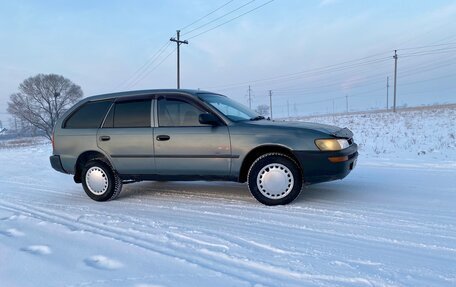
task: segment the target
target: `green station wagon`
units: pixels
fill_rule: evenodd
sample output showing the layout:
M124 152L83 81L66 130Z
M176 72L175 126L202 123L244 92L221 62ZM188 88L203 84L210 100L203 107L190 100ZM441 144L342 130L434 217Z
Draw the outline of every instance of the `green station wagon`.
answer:
M125 92L101 95L85 98L68 110L56 123L53 136L53 154L50 158L51 165L57 171L74 175L74 181L82 184L87 195L95 201L104 201L114 199L119 195L123 184L146 180L214 180L246 182L252 195L260 202L267 205L289 204L298 196L304 184L311 184L345 178L354 167L358 154L352 132L346 128L313 123L272 121L263 117L225 96L205 91L195 90L169 89Z

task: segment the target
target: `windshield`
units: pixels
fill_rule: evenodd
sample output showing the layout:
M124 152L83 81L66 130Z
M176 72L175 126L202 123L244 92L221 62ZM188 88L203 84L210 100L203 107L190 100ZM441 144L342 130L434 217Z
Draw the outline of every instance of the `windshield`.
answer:
M227 97L219 95L213 94L197 94L201 99L212 106L231 120L234 121L259 120L264 118L255 112L246 107L241 104L234 101Z

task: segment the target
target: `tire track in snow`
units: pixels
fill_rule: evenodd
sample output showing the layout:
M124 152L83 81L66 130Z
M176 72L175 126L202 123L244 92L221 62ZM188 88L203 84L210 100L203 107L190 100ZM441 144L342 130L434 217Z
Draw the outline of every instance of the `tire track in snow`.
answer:
M456 225L452 224L444 224L426 223L420 220L416 213L403 211L392 211L386 208L370 207L369 210L357 210L361 213L353 213L352 209L346 208L349 211L340 211L341 205L346 205L348 201L342 202L338 202L337 210L333 210L335 207L333 202L327 202L323 200L318 200L317 203L329 206L324 209L307 206L303 208L291 207L282 207L280 209L274 208L275 215L292 219L296 217L304 218L312 215L324 223L323 216L331 221L338 220L338 224L344 224L339 220L345 220L351 222L350 218L357 218L357 225L364 225L370 228L380 228L377 223L376 227L358 220L362 218L366 221L372 218L383 218L380 224L385 225L385 229L391 230L391 226L404 232L408 232L403 228L420 229L424 227L435 235L436 228L440 228L442 232L456 230ZM239 208L238 203L247 203L243 201L236 201L232 203L232 197L220 197L227 200L222 203L213 200L221 195L216 192L192 194L188 195L188 191L183 190L169 189L147 188L147 192L153 192L157 194L165 194L167 197L160 197L161 202L177 203L175 196L169 198L168 194L177 195L185 201L197 199L206 199L211 201L211 206L216 207L221 207L225 210L230 210L232 215L238 213ZM84 197L70 193L66 193L57 191L48 186L31 183L25 183L13 181L0 180L0 182L30 187L30 188L41 191L74 198L82 199ZM270 215L272 211L254 207L254 211L256 215ZM152 206L147 204L139 204L135 202L122 201L123 204L127 204L142 205L148 207ZM446 218L450 223L454 222L454 218L445 216L441 217L435 216L439 217L439 221ZM287 208L287 211L292 211L291 215L282 211L282 208ZM410 231L410 233L418 235L430 235L425 233L418 233ZM402 215L400 220L401 224L397 222L398 213ZM144 192L144 187L139 187L138 192ZM449 236L442 238L452 239L456 239L456 237ZM304 209L303 213L296 211ZM353 201L348 203L355 204ZM192 209L190 211L193 212L196 210ZM405 214L408 218L404 219ZM440 234L438 236L445 236ZM184 210L189 211L189 209Z
M286 221L279 221L272 219L257 219L254 217L241 216L237 214L229 213L212 212L207 210L199 213L202 217L198 219L202 221L209 216L221 217L231 219L226 224L233 224L232 222L237 222L244 221L250 223L261 224L262 226L260 231L271 227L268 226L273 226L271 231L276 231L275 229L278 225L286 230L289 229L295 229L305 231L309 231L313 233L319 233L329 235L334 235L344 239L348 238L357 239L361 242L366 241L371 241L381 243L386 243L400 245L402 246L438 250L455 252L456 249L447 247L404 240L370 235L361 235L347 232L343 233L328 229L316 228L301 224L287 224ZM186 212L192 216L198 213L194 209L173 207L163 207L174 211ZM435 237L435 229L433 233L422 233L409 231L408 233L414 235L410 237L417 237L430 236ZM404 232L401 228L402 226L393 225L393 230ZM370 229L381 229L372 225L371 225L365 225ZM295 215L290 215L290 221L294 221ZM456 238L452 236L446 236L446 238L455 240ZM363 226L356 221L356 226ZM381 231L385 231L390 229L382 228ZM285 217L281 213L279 217ZM326 224L328 222L320 220ZM252 228L256 228L255 226L251 226ZM236 223L234 227L238 226ZM337 222L338 225L341 222ZM354 226L352 224L348 226Z
M305 281L309 284L317 284L321 281L329 283L348 283L369 286L384 285L384 282L378 282L377 280L358 277L349 277L318 274L307 274L258 261L250 261L249 259L228 255L224 253L211 251L207 249L191 250L193 252L189 254L187 248L172 243L170 247L165 246L159 241L153 242L153 238L145 238L135 237L123 229L115 228L99 224L78 221L76 222L64 214L55 213L48 210L43 210L24 203L20 205L13 204L0 200L0 207L16 212L20 212L31 215L34 218L59 224L65 226L71 230L83 230L101 236L137 246L153 252L173 258L182 260L201 267L233 277L246 282L250 282L260 283L267 286L278 286L286 282L297 286L301 284ZM271 273L277 277L270 278ZM253 269L257 273L251 273ZM290 279L295 280L290 283Z
M330 220L339 219L350 220L346 217L357 218L357 224L364 224L358 220L363 217L365 220L375 218L382 218L382 221L386 221L384 224L389 228L393 227L401 230L415 226L420 229L424 227L435 234L435 228L441 228L441 231L446 231L450 229L456 230L456 225L453 224L454 218L450 216L437 215L433 215L439 222L446 221L450 224L444 224L427 223L420 219L416 212L393 210L386 208L380 208L373 206L368 209L357 209L358 213L354 213L352 208L346 208L345 206L348 201L338 201L336 207L332 201L327 203L328 208L316 208L312 206L307 206L303 208L291 206L282 206L278 208L255 208L254 212L258 216L263 214L270 215L272 209L275 214L293 219L293 217L301 217L314 216L319 218L326 217ZM170 189L167 187L166 191L154 188L148 188L147 191L168 195L176 195L186 201L190 200L201 199L205 202L211 200L211 206L231 211L230 214L237 214L239 211L239 203L249 203L245 201L236 201L231 205L232 198L221 197L217 192L211 193L197 193L188 195L189 191ZM176 196L171 197L160 197L161 201L176 203ZM308 205L318 204L318 206L327 202L319 200L317 202L313 201ZM217 198L227 199L222 203L214 200ZM358 204L354 202L349 202L352 206ZM399 216L401 224L396 221ZM377 228L378 227L370 225L369 227ZM391 221L391 226L386 225ZM249 204L246 208L252 208ZM309 215L309 211L315 212ZM282 212L285 208L287 212ZM304 210L300 213L298 210Z
M277 221L269 219L256 219L253 217L247 217L231 214L223 214L219 212L213 212L207 211L199 212L195 212L195 209L179 208L173 206L171 209L175 211L178 210L187 212L192 215L201 214L200 220L205 220L207 216L216 216L230 219L230 221L224 224L231 224L234 219L237 223L240 220L263 225L259 231L269 228L270 225L274 226L274 230L270 232L276 231L275 228L279 226L285 229L295 229L308 232L323 234L329 237L334 236L339 237L341 241L347 241L347 238L358 241L360 245L365 245L365 241L375 242L381 244L387 244L405 247L412 247L425 250L428 249L454 253L456 252L456 248L441 246L434 244L429 244L398 239L375 236L363 234L365 235L350 233L343 233L330 229L325 229L312 227L301 224L288 224L283 221ZM430 234L416 233L411 232L418 237ZM374 229L377 227L369 225L368 229ZM290 218L295 217L295 214L289 216ZM395 230L401 226L394 226ZM23 187L30 188L27 184ZM287 216L289 215L279 214L281 216ZM235 225L232 227L236 228L239 225ZM123 201L122 204L130 202ZM57 193L61 195L66 193ZM144 205L150 208L150 205ZM253 229L258 227L252 226ZM255 209L255 213L259 210ZM132 203L136 206L138 204Z

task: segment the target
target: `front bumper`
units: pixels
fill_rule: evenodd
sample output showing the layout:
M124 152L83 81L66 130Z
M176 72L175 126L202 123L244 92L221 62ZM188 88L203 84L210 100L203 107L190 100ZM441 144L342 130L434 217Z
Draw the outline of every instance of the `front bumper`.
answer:
M309 184L330 181L344 178L354 169L358 155L358 146L354 143L350 146L343 150L335 152L313 151L293 151L294 154L298 160L303 171L304 183ZM349 158L347 160L335 163L329 160L330 157L345 157Z
M50 156L50 161L52 168L56 170L57 171L64 173L67 173L64 169L61 162L60 157L59 155L54 155Z

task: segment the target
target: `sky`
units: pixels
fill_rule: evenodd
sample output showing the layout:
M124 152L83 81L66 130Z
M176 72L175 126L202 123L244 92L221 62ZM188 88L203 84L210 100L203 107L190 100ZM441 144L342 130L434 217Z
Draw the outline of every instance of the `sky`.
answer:
M176 87L176 44L168 41L180 28L183 40L188 39L189 45L181 45L181 87L207 90L225 94L248 106L247 87L251 86L251 105L254 109L261 104L269 104L269 90L272 91L273 112L276 117L329 113L382 108L386 108L387 76L390 80L389 103L392 104L394 65L394 50L398 49L397 106L410 106L456 102L456 1L398 1L288 0L232 0L203 1L199 0L141 1L57 1L12 1L0 0L0 119L6 127L9 117L6 111L9 96L18 91L19 84L25 79L40 73L52 73L61 74L82 87L85 96L119 91ZM195 23L193 22L220 7L217 11Z

